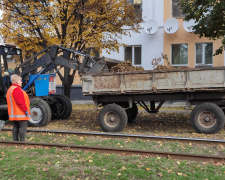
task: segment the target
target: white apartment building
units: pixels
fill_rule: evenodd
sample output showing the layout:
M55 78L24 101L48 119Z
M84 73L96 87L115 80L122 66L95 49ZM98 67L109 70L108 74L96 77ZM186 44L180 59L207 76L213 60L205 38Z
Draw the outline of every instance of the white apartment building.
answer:
M123 61L128 60L132 60L133 66L142 66L145 70L149 70L153 69L152 63L152 59L161 57L161 53L167 55L169 63L173 66L187 66L193 68L199 65L218 66L224 66L225 62L224 53L213 57L213 52L221 46L221 40L210 40L207 38L199 38L198 35L194 34L191 28L192 23L190 24L184 21L184 16L180 9L179 0L128 0L132 3L138 5L143 20L140 24L141 28L139 30L140 33L131 32L131 36L123 36L120 42L128 45L124 47L120 47L119 52L111 52L108 54L104 49L102 52L102 56L109 58ZM155 27L157 23L157 31L150 34L146 32L146 27ZM131 31L128 27L126 30Z

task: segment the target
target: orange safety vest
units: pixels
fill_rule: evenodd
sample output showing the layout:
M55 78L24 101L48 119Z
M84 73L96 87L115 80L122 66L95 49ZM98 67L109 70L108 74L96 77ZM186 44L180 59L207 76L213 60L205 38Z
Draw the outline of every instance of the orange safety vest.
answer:
M14 121L26 120L30 120L30 101L28 96L26 92L21 89L23 93L25 101L25 103L28 109L28 112L29 116L27 117L24 111L23 112L17 104L12 94L13 94L14 89L18 87L19 86L12 86L8 89L7 93L6 98L8 106L8 108L9 120Z

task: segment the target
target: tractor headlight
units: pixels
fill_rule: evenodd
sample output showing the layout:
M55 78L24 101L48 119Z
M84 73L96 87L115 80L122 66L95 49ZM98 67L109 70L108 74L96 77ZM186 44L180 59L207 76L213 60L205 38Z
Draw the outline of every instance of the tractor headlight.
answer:
M17 50L17 55L21 54L20 53L20 50Z
M4 52L7 53L8 52L8 48L4 48Z

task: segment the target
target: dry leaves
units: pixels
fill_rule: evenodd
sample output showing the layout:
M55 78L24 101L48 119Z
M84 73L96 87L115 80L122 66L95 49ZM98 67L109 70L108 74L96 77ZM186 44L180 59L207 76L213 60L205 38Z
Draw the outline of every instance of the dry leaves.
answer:
M50 169L47 168L43 168L42 171L46 172Z
M118 72L133 71L143 71L145 70L141 67L139 67L135 66L137 67L132 66L132 62L129 60L127 61L125 61L118 64L112 67L111 66L111 70L113 70L114 72Z

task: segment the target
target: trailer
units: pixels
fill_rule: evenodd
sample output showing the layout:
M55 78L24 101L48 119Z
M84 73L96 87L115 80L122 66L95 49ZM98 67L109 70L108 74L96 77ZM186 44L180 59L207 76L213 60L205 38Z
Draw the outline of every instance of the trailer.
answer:
M104 131L111 132L117 132L121 131L126 127L127 123L134 121L138 113L137 104L141 105L148 113L157 113L165 101L170 100L184 100L187 102L186 109L195 104L195 108L191 111L191 123L197 132L209 134L219 132L224 126L225 120L224 116L225 106L225 67L209 67L205 68L190 68L178 69L156 70L129 72L110 72L106 73L84 74L82 77L82 90L84 95L91 95L93 99L96 109L99 106L103 106L98 115L98 120L101 127ZM150 106L146 106L146 102L149 102ZM158 106L155 105L157 101Z

